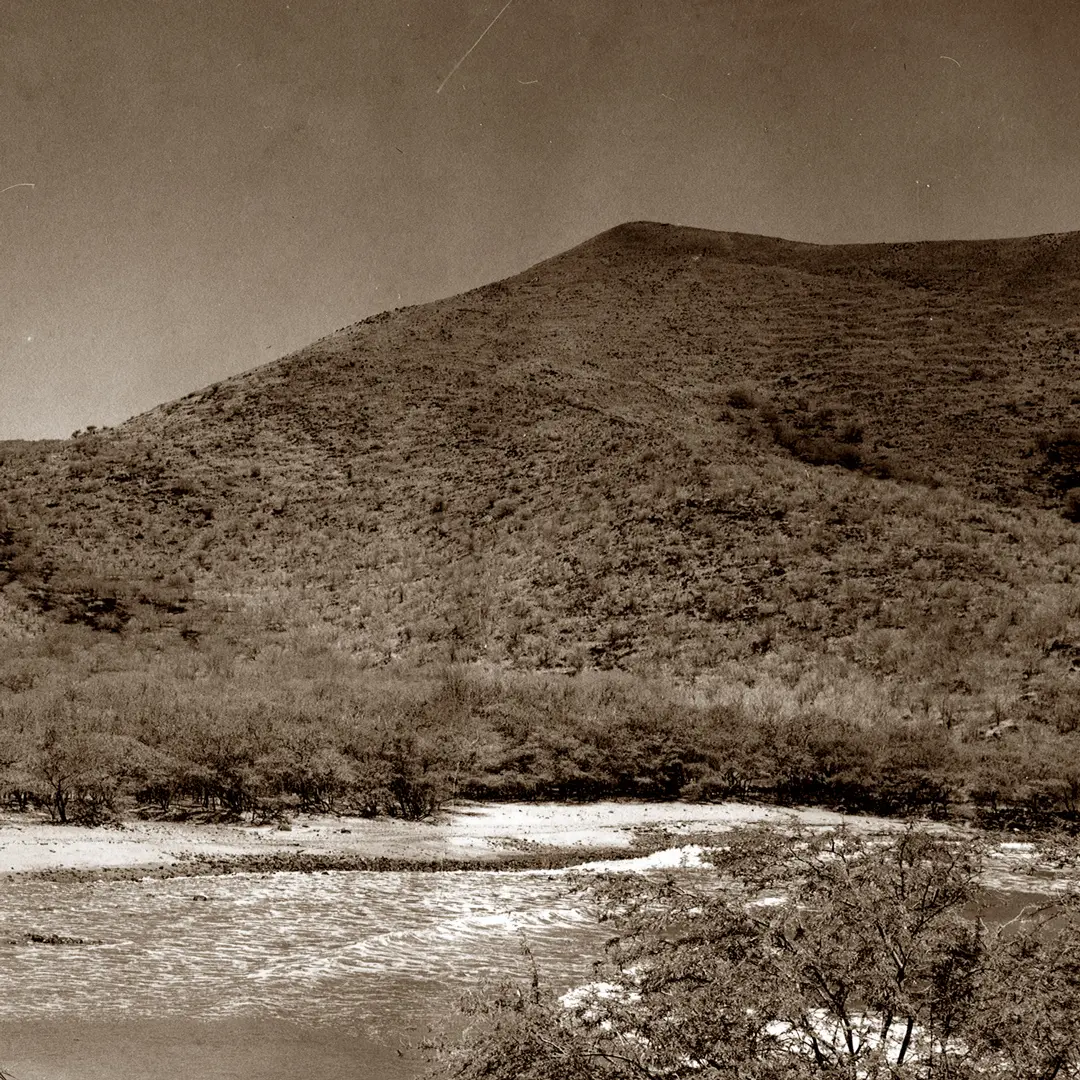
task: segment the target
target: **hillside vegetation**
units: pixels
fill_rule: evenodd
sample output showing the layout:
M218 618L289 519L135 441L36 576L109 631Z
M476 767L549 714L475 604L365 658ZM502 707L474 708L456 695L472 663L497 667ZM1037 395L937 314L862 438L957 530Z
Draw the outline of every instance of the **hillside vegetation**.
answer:
M341 330L296 354L175 401L109 430L89 430L57 445L0 444L0 761L11 798L98 818L127 790L163 809L187 797L236 810L293 803L421 815L454 790L483 796L766 795L888 810L938 809L972 798L985 814L1032 820L1073 815L1080 797L1080 543L1080 234L997 241L826 247L638 222L617 228L517 276L444 301L382 314Z

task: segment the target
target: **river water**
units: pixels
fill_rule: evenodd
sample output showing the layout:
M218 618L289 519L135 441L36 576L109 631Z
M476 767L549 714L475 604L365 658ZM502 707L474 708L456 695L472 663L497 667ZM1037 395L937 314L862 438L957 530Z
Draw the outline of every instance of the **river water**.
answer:
M71 884L17 880L0 883L0 939L23 940L25 934L55 934L102 942L82 945L0 944L0 1020L11 1033L41 1028L43 1048L19 1045L5 1057L0 1029L0 1065L26 1077L67 1075L62 1068L34 1072L42 1053L57 1037L53 1025L67 1021L92 1041L93 1025L123 1024L127 1039L137 1041L158 1022L176 1019L203 1025L209 1038L227 1022L231 1033L258 1024L255 1043L264 1049L281 1031L307 1033L315 1056L351 1037L411 1054L409 1044L451 1023L461 994L504 976L527 978L534 960L542 976L563 987L588 978L591 958L600 956L604 934L561 872L370 873L340 872L324 874L237 874L228 876ZM391 1073L386 1063L374 1069L310 1061L303 1073L312 1080L333 1076L380 1077ZM265 1064L248 1073L234 1063L228 1072L198 1074L255 1078L267 1075Z
M565 875L546 873L396 873L342 872L323 874L236 874L222 877L71 884L4 882L0 937L18 937L25 933L55 934L100 940L103 944L64 946L32 944L0 945L5 992L0 1000L0 1017L50 1016L155 1016L178 1012L190 1017L280 1016L313 1024L330 1024L374 1034L400 1025L400 1016L442 1013L464 989L527 968L522 946L527 943L543 970L573 978L584 954L598 950L603 937L577 897L570 896Z
M607 931L592 919L586 898L572 890L565 872L370 873L337 872L322 874L237 874L229 876L67 884L15 879L0 883L0 937L20 944L0 944L0 1065L29 1080L68 1076L127 1075L135 1080L157 1074L147 1066L135 1072L113 1053L97 1073L85 1065L97 1032L121 1031L134 1046L163 1024L183 1022L169 1041L175 1054L221 1032L222 1046L237 1047L245 1030L251 1049L238 1062L220 1050L191 1075L237 1078L300 1075L312 1080L350 1076L369 1080L417 1074L418 1066L408 1045L449 1022L461 993L506 976L528 978L531 961L551 983L562 988L588 979L592 960L600 956ZM1023 900L1018 891L1045 892L1053 883L999 874L999 909L1007 914ZM81 1032L87 1046L80 1068L47 1058L65 1032ZM55 945L20 943L31 932L93 939L101 944ZM295 1049L303 1068L281 1065L288 1045ZM361 1047L397 1048L392 1057L369 1056ZM341 1040L358 1040L352 1054Z

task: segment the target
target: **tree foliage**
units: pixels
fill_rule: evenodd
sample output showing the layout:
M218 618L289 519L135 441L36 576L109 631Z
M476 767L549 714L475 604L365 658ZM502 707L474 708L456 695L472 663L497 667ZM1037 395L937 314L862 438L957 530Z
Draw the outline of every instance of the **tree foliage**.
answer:
M713 872L658 881L626 874L606 880L597 889L601 914L617 927L593 983L560 996L539 986L506 986L471 1003L472 1022L461 1043L442 1063L443 1075L462 1080L582 1080L586 1078L663 1077L673 1080L804 1078L1051 1078L1080 1076L1080 911L1072 897L1062 897L996 928L972 916L981 896L979 855L970 848L912 829L885 843L863 839L844 830L820 837L749 829L713 855Z
M184 814L193 810L262 816L293 806L305 811L424 818L457 796L479 799L732 799L819 805L856 812L939 818L968 810L989 827L1076 828L1080 818L1080 731L1070 719L1076 703L1062 692L1059 728L1012 718L974 739L932 716L901 718L874 715L861 695L840 696L832 684L788 686L778 679L749 696L724 684L690 696L661 681L617 672L532 676L461 665L383 670L354 669L351 660L328 648L302 656L237 657L225 640L192 648L190 671L163 666L152 678L122 669L122 638L109 634L109 649L94 630L67 627L72 639L59 641L85 668L79 680L55 679L47 656L0 661L0 798L19 809L34 804L89 822L131 808L133 799L151 813ZM86 797L65 802L77 785ZM80 649L90 640L90 660Z

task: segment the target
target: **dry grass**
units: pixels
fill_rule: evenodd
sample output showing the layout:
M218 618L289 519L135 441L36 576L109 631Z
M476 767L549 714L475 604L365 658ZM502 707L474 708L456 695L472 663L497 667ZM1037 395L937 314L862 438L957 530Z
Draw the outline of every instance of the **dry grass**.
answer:
M114 430L84 433L65 444L0 453L1 706L9 717L39 693L94 698L109 684L164 679L182 697L319 699L326 686L367 687L371 671L386 667L425 686L427 667L465 662L493 672L631 671L669 700L690 693L748 700L765 715L827 709L858 725L931 721L969 740L1009 719L1071 736L1080 624L1075 588L1080 559L1059 433L1080 426L1080 337L1070 318L1080 289L1080 237L834 248L639 223L621 227L515 277L456 298L369 318L285 359L161 407ZM136 709L123 691L113 711Z

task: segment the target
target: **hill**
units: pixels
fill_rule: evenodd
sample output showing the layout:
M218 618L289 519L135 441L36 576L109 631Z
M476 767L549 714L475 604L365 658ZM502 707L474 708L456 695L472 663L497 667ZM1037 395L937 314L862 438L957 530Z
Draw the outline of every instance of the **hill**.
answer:
M399 765L454 748L454 765L429 768L472 791L572 794L766 790L841 798L843 785L882 789L903 746L925 790L1072 812L1080 778L1072 771L1080 642L1075 486L1080 486L1080 234L1009 240L834 247L636 222L614 229L516 276L459 296L366 319L283 359L160 407L111 430L85 432L58 446L0 455L1 709L15 745L40 747L50 725L135 741L123 752L165 754L189 790L198 769L236 774L203 790L273 788L267 762L304 737L344 774L384 766L393 743ZM614 761L632 743L638 757Z

